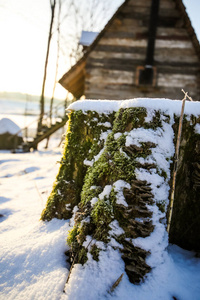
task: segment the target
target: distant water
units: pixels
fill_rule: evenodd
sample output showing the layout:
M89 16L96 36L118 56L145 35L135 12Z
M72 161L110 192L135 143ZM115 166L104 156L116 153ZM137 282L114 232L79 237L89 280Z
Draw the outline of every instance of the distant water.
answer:
M12 99L6 99L0 98L0 120L3 118L8 118L12 120L14 122L22 129L28 126L28 136L35 136L36 132L37 125L37 121L39 116L39 103L35 101L30 101L28 102L24 100ZM63 116L64 112L64 107L60 108L60 115ZM45 107L45 111L49 111L49 101ZM24 130L23 132L23 136L25 134Z
M31 123L33 124L29 127L33 130L37 125L37 121L39 113L39 107L38 103L34 102L28 103L28 104L24 101L19 100L1 99L0 100L0 119L4 118L8 118L10 119L18 125L21 129L27 126Z
M27 102L22 100L8 99L6 99L0 98L0 113L2 114L6 113L7 114L17 114L24 115L25 113L25 112L32 115L38 115L39 113L39 103L31 101Z

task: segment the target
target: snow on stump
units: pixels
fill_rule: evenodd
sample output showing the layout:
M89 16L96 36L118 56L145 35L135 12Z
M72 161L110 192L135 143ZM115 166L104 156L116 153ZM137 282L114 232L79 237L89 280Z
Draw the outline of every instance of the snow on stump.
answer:
M19 145L21 145L23 141L22 134L20 131L21 130L20 127L11 120L7 118L2 118L0 121L0 149L5 150L10 150L14 149Z
M48 221L55 217L67 219L71 218L71 227L67 240L70 249L67 254L72 265L83 265L85 270L91 270L96 261L102 277L106 277L104 265L106 260L109 268L113 270L118 279L124 271L130 282L137 285L146 278L151 269L162 263L164 251L168 244L168 235L166 231L167 219L173 163L177 129L181 108L181 101L162 99L134 99L123 101L77 101L69 107L72 111L69 118L64 151L60 169L50 196L41 218ZM190 237L192 219L199 215L199 148L200 126L200 104L187 102L185 111L183 140L181 146L179 170L177 176L177 182L176 205L181 208L181 214L176 207L173 216L170 237L178 245L176 235L182 236L182 247L198 250L199 244L199 233L193 231L196 236L196 244L194 237ZM111 282L115 282L114 277L104 283L109 290ZM183 218L189 232L182 231ZM195 203L189 208L187 202L194 199ZM79 285L84 285L84 276L80 277ZM193 171L185 173L185 165ZM114 256L119 261L112 265ZM199 218L194 225L198 228ZM194 180L190 178L192 172ZM71 276L73 281L73 269ZM186 196L183 201L183 194Z

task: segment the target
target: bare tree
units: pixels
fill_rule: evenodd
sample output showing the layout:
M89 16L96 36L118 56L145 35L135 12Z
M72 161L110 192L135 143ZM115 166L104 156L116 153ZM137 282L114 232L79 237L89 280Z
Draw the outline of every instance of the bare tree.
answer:
M39 133L42 129L42 123L44 115L44 97L45 87L47 74L48 58L49 60L50 45L52 37L52 32L54 19L55 13L56 4L56 0L48 0L50 1L51 15L49 31L48 38L46 56L44 70L43 80L41 96L40 97L40 116L39 116L37 132Z
M58 0L58 8L57 25L57 51L56 64L55 75L53 89L52 96L50 100L50 104L49 119L49 124L51 127L52 123L52 116L53 106L55 91L57 82L58 70L59 63L60 51L60 22L61 14L62 0ZM48 148L49 139L50 137L47 138L46 147L44 148Z
M50 47L52 40L52 36L57 37L57 52L55 76L50 105L50 126L52 123L52 114L56 85L58 80L58 76L60 76L76 62L83 54L83 49L79 42L82 30L91 31L100 31L106 23L106 22L112 14L114 10L112 0L50 0L51 15L48 38L46 55L42 88L42 91L40 99L40 113L37 132L42 131L42 125L44 116L45 98L45 86L47 75L47 69L49 57ZM57 9L57 19L56 16L56 7ZM118 0L119 2L124 0Z
M52 113L54 97L56 87L58 72L59 61L60 51L60 24L61 8L61 0L59 0L58 5L58 12L57 29L57 52L56 65L55 76L52 95L50 102L50 117L49 115L50 121L50 126L52 122Z
M63 17L61 34L60 39L61 50L66 57L71 58L71 65L68 59L68 68L78 60L83 54L83 49L79 42L80 37L83 30L88 31L101 31L107 22L114 12L118 5L122 3L124 1L122 0L115 1L119 4L113 3L112 0L73 0L69 8L69 1L66 1L66 5L63 10L67 11L67 17L65 16Z

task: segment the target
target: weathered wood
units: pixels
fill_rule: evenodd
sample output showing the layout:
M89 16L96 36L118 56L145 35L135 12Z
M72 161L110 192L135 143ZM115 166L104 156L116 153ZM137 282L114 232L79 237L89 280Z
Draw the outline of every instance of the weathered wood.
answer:
M176 17L166 16L168 17L163 16L159 16L158 25L158 26L162 27L175 28L183 28L184 23L182 22L182 18L180 21L180 18ZM145 21L144 23L143 21L144 25L146 25Z
M107 69L112 70L123 71L127 71L131 72L135 70L138 64L136 64L133 66L129 65L131 66L128 67L122 64L115 65L111 64L113 65L106 64L108 65L103 65L103 63L100 65L96 64L88 65L87 71L89 69L93 69L94 67L97 68L103 68L109 70Z
M199 81L197 80L198 72L199 74L199 69L197 68L193 68L179 67L175 68L170 66L166 66L165 65L157 67L157 73L166 74L170 75L168 76L174 75L178 75L180 78L180 82L182 79L182 75L191 75L195 76L197 84L198 87L199 85ZM131 72L135 72L137 65L134 66L136 67L131 67L128 69L122 65L119 65L115 67L113 66L112 68L108 66L108 69L111 70L125 71L129 70ZM95 67L91 66L87 68L87 74L90 74L90 70L94 68ZM106 74L106 69L104 66L105 72ZM97 69L98 67L96 66L95 68ZM102 66L101 67L102 69Z
M184 49L188 48L193 49L193 46L191 41L189 40L190 41L185 41L169 40L156 40L156 48L169 48L167 49L175 48Z
M155 61L158 63L162 63L173 62L181 66L182 65L185 63L186 65L189 63L193 63L191 64L197 63L198 65L199 60L193 48L171 48L169 54L169 49L167 48L163 48L161 52L160 49L156 49L155 52Z
M183 36L179 36L173 35L170 36L169 34L169 36L157 35L156 39L159 40L168 40L183 41L190 41L189 37L187 35Z
M128 60L132 59L136 60L140 60L140 61L145 59L145 54L143 53L136 53L132 52L128 53L114 52L94 51L93 51L90 56L91 58L98 59L103 59L101 60L116 58L122 60L126 59Z
M128 2L127 6L132 7L149 7L150 9L151 4L151 0L132 0L128 1ZM170 1L162 0L160 4L160 7L163 8L174 9L175 7L175 2L171 0Z
M78 65L77 63L76 68L71 67L73 68L69 71L67 76L63 76L60 81L65 80L67 83L67 81L71 81L73 79L78 75L81 73L79 72L84 72L84 70L86 63L85 60L81 61Z
M132 6L136 7L134 6L145 7L150 7L151 5L151 0L132 0L128 1L128 6Z
M155 88L148 86L140 86L139 88L134 84L121 84L117 83L113 84L107 84L107 82L98 82L91 84L87 79L86 82L85 89L90 98L99 99L97 98L103 99L125 99L137 97L150 97L154 98L161 97L166 98L166 95L171 95L171 99L181 99L182 95L181 91L183 87L190 88L189 92L193 98L197 93L198 88L190 87L193 83L191 80L188 84L188 79L193 79L185 76L186 82L182 82L182 86L178 86L168 85L164 83L162 86L163 80L165 75L161 75L159 79L160 81ZM174 77L174 80L178 81L178 85L180 82L177 78L181 76L179 75L176 77ZM169 80L170 80L171 74L168 79L165 76L165 80ZM102 94L102 97L99 95ZM199 98L195 100L199 100ZM96 97L95 95L96 92ZM107 98L106 97L107 94Z
M187 63L185 64L192 63L198 63L199 61L198 57L194 50L194 48L174 48L170 49L170 56L169 53L169 49L167 48L163 48L161 52L160 49L155 49L155 57L158 63L159 62L177 62L182 64ZM125 53L133 54L133 59L136 56L138 60L140 56L140 54L142 58L145 54L145 48L141 47L133 47L121 46L103 45L99 45L94 49L97 50L92 52L91 53L92 58L98 58L97 56L97 52L105 53L105 57L113 57L111 56L115 54L114 53L118 53L119 57L121 52L123 59ZM93 57L93 52L94 52L94 56ZM99 58L102 58L101 55Z
M165 0L161 0L160 5L160 9L166 8L169 9L175 9L176 7L175 1L170 0L166 0L165 2Z
M106 45L119 46L121 45L129 47L146 47L147 45L147 40L145 39L141 39L121 38L108 38L104 37L99 41L99 45ZM158 39L160 40L156 40L156 48L190 48L192 49L193 47L192 42L189 40L184 41L174 40L164 40Z
M178 87L182 88L184 87L197 88L196 80L196 76L194 75L176 74L165 74L159 73L158 76L158 86L173 87Z
M180 66L182 67L176 66L178 67L171 65L167 65L164 63L161 65L157 66L157 69L158 73L173 74L179 74L181 76L183 74L193 75L197 76L199 71L199 70L198 66L194 67Z
M188 36L187 30L184 28L172 28L162 27L158 27L157 30L157 35L160 36L186 36L186 35Z
M134 74L132 70L132 72L124 71L112 70L100 69L95 68L90 70L90 73L87 72L86 75L86 80L89 79L90 83L100 83L98 82L109 84L133 84L134 82Z
M84 88L84 84L82 80L78 80L69 86L68 87L71 91L75 92L77 90L83 89Z
M100 51L120 53L128 53L141 54L145 54L145 52L146 52L144 47L132 47L120 45L115 46L113 45L99 45L99 44L95 47L94 51Z
M61 84L68 90L77 98L81 97L84 93L84 75L82 75L73 80L69 82L65 82L65 81Z
M150 86L140 86L139 88L134 84L124 84L117 82L117 81L109 85L106 80L102 81L95 81L92 86L89 81L86 80L86 84L85 87L88 92L93 92L105 93L104 98L107 92L110 96L110 94L115 94L116 90L116 94L115 96L119 95L119 100L121 96L126 97L120 99L126 99L130 93L130 98L135 97L135 92L139 96L144 96L150 94L153 98L160 94L165 98L164 93L169 93L175 95L180 94L180 98L182 94L181 91L182 87L191 88L191 91L194 95L196 92L196 88L191 85L195 85L195 79L192 83L192 77L185 75L185 82L180 83L178 76L173 75L173 83L171 80L172 85L167 85L165 80L170 79L171 75L168 78L166 74L161 74L157 81L157 86L154 88Z
M143 17L144 16L149 16L150 14L150 6L133 6L133 4L130 8L130 5L127 5L127 6L123 8L122 13L130 15L130 11L134 14L138 14L138 15ZM159 16L163 17L174 17L178 18L180 16L180 12L178 10L174 9L174 5L162 5L163 1L161 1L159 12Z
M138 13L134 12L131 10L125 12L121 11L118 15L119 20L120 19L124 19L124 18L128 19L132 19L133 18L137 20L140 20L149 21L149 16L150 18L149 14L142 13Z
M66 80L65 84L68 84L69 87L74 85L78 83L78 82L82 80L82 78L84 75L83 71L82 73L81 71L78 75L77 73L77 76L72 78L71 79L68 83Z
M109 28L104 35L104 37L113 37L114 35L118 37L123 34L131 34L135 36L137 36L137 34L146 33L148 32L148 28L147 27L143 27L138 25L128 24L122 24L120 25L114 25L110 27ZM134 31L133 29L134 27ZM120 35L117 35L118 34Z
M91 58L88 63L86 69L88 73L89 68L90 70L94 69L103 68L107 70L112 70L131 71L135 70L138 65L140 65L144 64L144 60L137 60L131 59L127 60L117 59L107 59L103 60L93 59Z
M120 30L116 31L113 27L105 33L104 38L124 38L143 39L147 39L148 37L148 28L146 27L141 27L135 28L135 30L134 31L128 30L127 26L120 26ZM180 28L176 29L172 28L159 28L161 27L157 28L157 33L156 37L157 39L170 40L178 40L180 41L189 40L189 37L185 29ZM129 26L132 28L132 25Z
M130 6L125 6L121 11L121 13L125 14L129 14L132 13L134 17L136 14L143 17L144 16L149 16L150 12L150 7L144 6L132 6L130 10ZM136 19L138 18L137 16Z
M109 26L108 30L120 30L122 26L123 30L124 30L123 26L128 28L127 29L127 30L134 29L132 28L136 29L139 28L142 24L141 20L132 19L120 18L117 15L116 19L114 19L111 26Z
M170 17L177 18L177 20L180 16L180 12L179 11L172 8L171 9L169 8L164 8L160 7L159 14L159 16L160 18L165 17ZM162 0L161 1L161 6L162 4Z
M146 47L147 45L147 40L134 40L130 38L111 38L105 39L107 38L103 38L99 41L99 45L112 45L121 46L136 47Z
M117 53L112 56L111 53L106 53L104 59L100 58L94 58L92 57L88 59L87 69L90 68L94 68L103 67L107 69L118 69L125 70L129 70L134 68L139 65L145 64L145 60L141 58L145 58L145 55L141 56L140 59L133 54L132 58L127 59L124 57L117 57ZM172 59L170 62L169 58L166 58L166 60L160 56L160 62L159 60L159 56L156 56L156 61L155 65L158 66L165 66L172 67L176 69L177 67L182 68L192 68L199 69L199 67L194 60L185 61L185 56L180 54L180 58L179 60L177 55L177 59Z
M65 82L65 83L68 88L72 90L73 88L73 90L77 88L75 87L81 84L82 86L83 79L82 81L83 77L83 74L80 74L80 76L78 76L72 80L71 79L70 83Z
M147 39L148 37L148 32L147 28L143 27L140 29L136 30L128 32L129 31L122 31L118 32L114 31L107 32L104 36L104 38L125 38L138 39Z
M88 99L109 99L113 100L130 99L137 97L147 97L156 98L161 97L166 98L166 95L170 94L172 99L181 99L182 94L180 88L162 87L164 88L156 88L153 90L149 87L143 87L137 88L133 86L127 85L121 85L117 87L116 85L107 87L100 85L102 86L98 88L93 86L92 88L88 89L87 88L87 83L86 85L86 90Z

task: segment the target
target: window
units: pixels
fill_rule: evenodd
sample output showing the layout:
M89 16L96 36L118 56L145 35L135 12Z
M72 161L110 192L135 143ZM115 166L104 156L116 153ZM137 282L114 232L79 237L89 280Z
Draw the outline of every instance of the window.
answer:
M150 86L155 87L156 85L156 79L157 71L156 67L146 65L148 66L138 66L136 70L136 85L139 86Z

